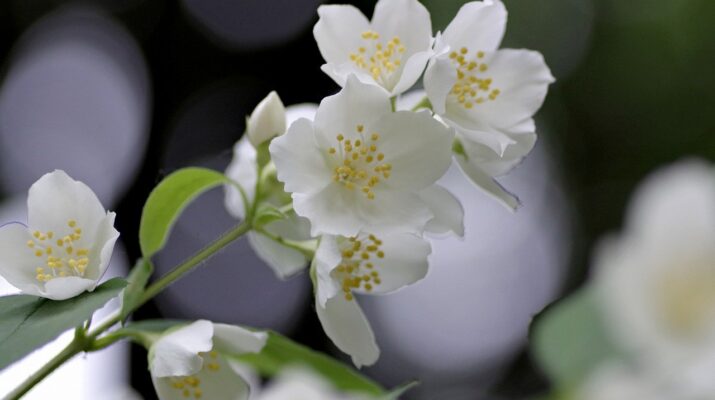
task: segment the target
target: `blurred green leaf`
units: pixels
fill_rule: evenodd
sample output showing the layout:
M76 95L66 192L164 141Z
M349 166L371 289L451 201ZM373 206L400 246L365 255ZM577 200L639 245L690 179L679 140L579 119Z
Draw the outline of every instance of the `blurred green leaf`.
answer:
M140 223L139 236L140 245L143 256L148 259L164 247L175 222L187 205L201 194L217 186L227 183L231 183L223 174L209 169L193 167L178 170L168 176L152 191L144 207Z
M413 381L401 385L394 389L390 391L379 399L384 400L395 400L400 398L404 394L411 389L419 385L419 382Z
M273 376L288 366L301 366L310 368L330 381L337 389L350 392L358 392L379 397L388 395L381 386L361 374L353 368L321 353L312 350L274 332L269 332L268 342L259 354L246 354L236 358L249 365L264 376ZM386 397L391 400L396 397ZM409 387L402 389L407 391Z
M0 297L0 369L4 368L57 337L64 331L77 327L92 316L93 312L102 307L110 300L118 295L127 284L126 280L119 278L114 278L100 285L94 290L63 301L55 301L28 295L17 295Z
M605 360L621 357L622 353L610 340L595 300L595 291L588 287L578 291L547 309L532 323L531 341L532 351L537 361L545 372L559 388L573 387Z
M266 203L262 203L257 209L255 214L253 223L255 227L261 227L266 225L272 222L286 218L286 215L273 205Z
M124 292L121 313L121 320L124 321L135 308L154 269L153 264L148 260L142 258L135 265L128 277L128 284Z

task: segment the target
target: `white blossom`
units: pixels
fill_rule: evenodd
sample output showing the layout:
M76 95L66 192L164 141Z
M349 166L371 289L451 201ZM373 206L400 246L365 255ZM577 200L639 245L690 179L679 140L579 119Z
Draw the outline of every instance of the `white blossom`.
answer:
M264 142L269 140L284 133L286 129L286 123L285 108L280 98L276 92L272 91L269 95L260 102L253 111L247 120L246 135L253 146L257 147Z
M30 187L28 198L28 225L17 223L9 223L0 227L0 275L24 293L56 300L63 300L94 289L107 269L119 233L114 228L115 213L106 211L92 190L83 183L74 180L63 171L57 170L43 176Z
M321 69L341 86L345 85L349 76L353 74L364 83L380 86L392 97L407 90L419 79L432 52L432 30L429 12L416 0L378 0L371 22L353 5L323 5L318 8L319 20L314 29L314 35L321 53L326 62Z

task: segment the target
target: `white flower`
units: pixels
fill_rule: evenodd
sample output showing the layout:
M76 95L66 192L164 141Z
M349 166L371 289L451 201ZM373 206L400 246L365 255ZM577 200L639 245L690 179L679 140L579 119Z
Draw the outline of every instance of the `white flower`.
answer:
M115 214L105 210L92 190L84 184L74 180L63 171L57 170L43 176L30 187L28 198L28 227L20 223L11 223L0 227L0 274L10 283L25 293L55 300L63 300L94 289L107 268L119 233L113 227Z
M543 103L549 84L555 81L539 52L525 50L499 49L506 25L507 12L500 0L485 0L466 3L435 43L435 56L431 59L424 76L424 86L434 111L446 123L456 129L458 138L464 148L462 154L456 156L465 174L477 185L512 209L518 205L518 200L494 182L493 178L505 174L530 151L536 140L534 123L532 117Z
M715 388L711 373L715 368L715 168L703 162L691 161L680 163L652 175L638 190L628 212L624 232L619 236L604 243L597 253L596 266L596 286L603 311L614 338L644 367L660 371L688 387L712 392Z
M377 85L393 96L406 91L419 79L432 52L431 48L432 32L429 12L416 0L379 0L376 5L372 21L368 20L358 9L350 5L325 5L318 8L319 20L314 29L314 35L321 53L326 62L321 69L338 84L344 86L349 75L355 74L362 83Z
M676 396L664 387L663 382L659 382L655 377L642 374L624 365L608 363L599 367L589 376L584 384L580 387L574 400L637 400L641 399L654 400L685 400L687 397Z
M260 144L284 133L286 129L286 125L285 108L280 98L274 90L269 95L260 102L253 111L247 121L246 135L254 147L258 147Z
M315 301L317 314L326 333L338 348L351 356L354 364L359 367L373 364L380 355L372 330L361 309L355 300L354 293L365 294L383 294L391 292L418 281L425 277L428 269L428 256L432 250L428 242L412 234L398 233L378 237L371 234L362 234L348 238L340 236L323 235L314 259L315 267Z
M249 242L256 254L273 269L279 277L286 278L300 271L306 267L309 261L304 254L294 249L282 245L258 232L252 231L247 234ZM254 202L256 185L258 179L257 152L245 136L234 145L233 158L225 173L227 177L238 183L243 188L250 203ZM290 212L287 219L272 222L262 227L269 233L285 239L296 241L303 241L311 239L309 221ZM238 189L230 184L225 186L225 205L230 215L238 219L245 219L245 206L241 195ZM278 208L290 203L290 197L284 194L282 185L274 179L270 179L266 183L269 187L263 187L265 200ZM315 104L300 104L302 105L289 106L281 117L285 124L296 120L301 117L312 118L317 108Z
M290 126L287 133L271 142L270 151L277 170L278 179L285 184L285 190L292 194L294 208L297 214L310 219L313 237L323 233L353 236L362 230L377 233L400 231L420 233L433 214L417 193L431 185L444 174L450 164L453 133L426 113L392 112L388 95L373 86L361 84L356 78L350 77L344 89L336 95L325 98L318 108L314 122L302 118Z
M201 320L166 334L156 341L151 347L149 353L149 367L156 392L161 400L176 399L190 399L233 400L248 399L249 387L240 374L241 366L226 356L260 352L267 340L266 332L252 332L240 327Z

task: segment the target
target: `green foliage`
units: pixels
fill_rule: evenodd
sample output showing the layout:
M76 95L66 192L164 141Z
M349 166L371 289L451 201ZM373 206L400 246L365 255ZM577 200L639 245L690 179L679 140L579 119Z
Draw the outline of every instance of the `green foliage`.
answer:
M124 292L121 312L120 317L123 322L129 315L136 307L143 293L147 283L154 269L153 264L148 260L142 258L138 261L128 277L128 284Z
M25 356L34 350L54 339L63 332L78 326L90 318L94 311L102 307L111 299L117 296L127 283L124 279L114 278L97 287L93 292L87 292L75 297L62 301L55 301L28 295L17 295L0 297L0 364L0 368L4 368Z
M272 376L289 366L302 366L310 368L330 381L337 389L346 391L359 392L375 396L383 396L387 395L383 388L351 367L344 364L321 353L312 350L274 332L269 332L269 338L261 353L241 355L238 359L248 364L264 376ZM388 400L396 397L387 397Z
M139 233L140 246L144 258L148 259L164 247L170 232L175 222L187 205L201 194L217 186L224 184L232 184L232 182L221 173L205 168L190 167L178 170L166 177L151 193L144 207L141 219Z
M544 371L559 388L573 387L598 365L608 359L621 357L621 351L610 341L595 300L595 291L591 288L585 288L547 309L532 325L531 341L533 354Z
M256 211L254 216L253 223L255 227L259 227L264 226L272 222L286 218L286 215L280 210L272 205L268 203L261 203Z

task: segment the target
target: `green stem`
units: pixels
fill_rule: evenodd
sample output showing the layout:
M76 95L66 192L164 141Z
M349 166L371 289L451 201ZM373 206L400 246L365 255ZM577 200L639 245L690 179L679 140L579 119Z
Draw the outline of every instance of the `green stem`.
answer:
M36 385L67 361L79 353L83 351L87 342L82 327L76 329L74 339L59 353L23 382L17 388L7 395L6 400L15 400L19 399L28 392Z
M282 245L298 251L309 259L313 258L315 251L317 247L317 240L297 241L286 239L280 236L271 233L261 228L254 228L255 231Z
M396 106L397 96L394 96L390 98L390 100L392 112L395 112L396 110Z
M250 230L251 228L250 222L246 220L221 237L210 244L190 258L179 265L148 287L136 304L134 308L135 309L141 306L159 293L165 288L195 267ZM100 324L88 335L90 339L95 339L102 333L120 321L120 315L118 311L111 317Z

